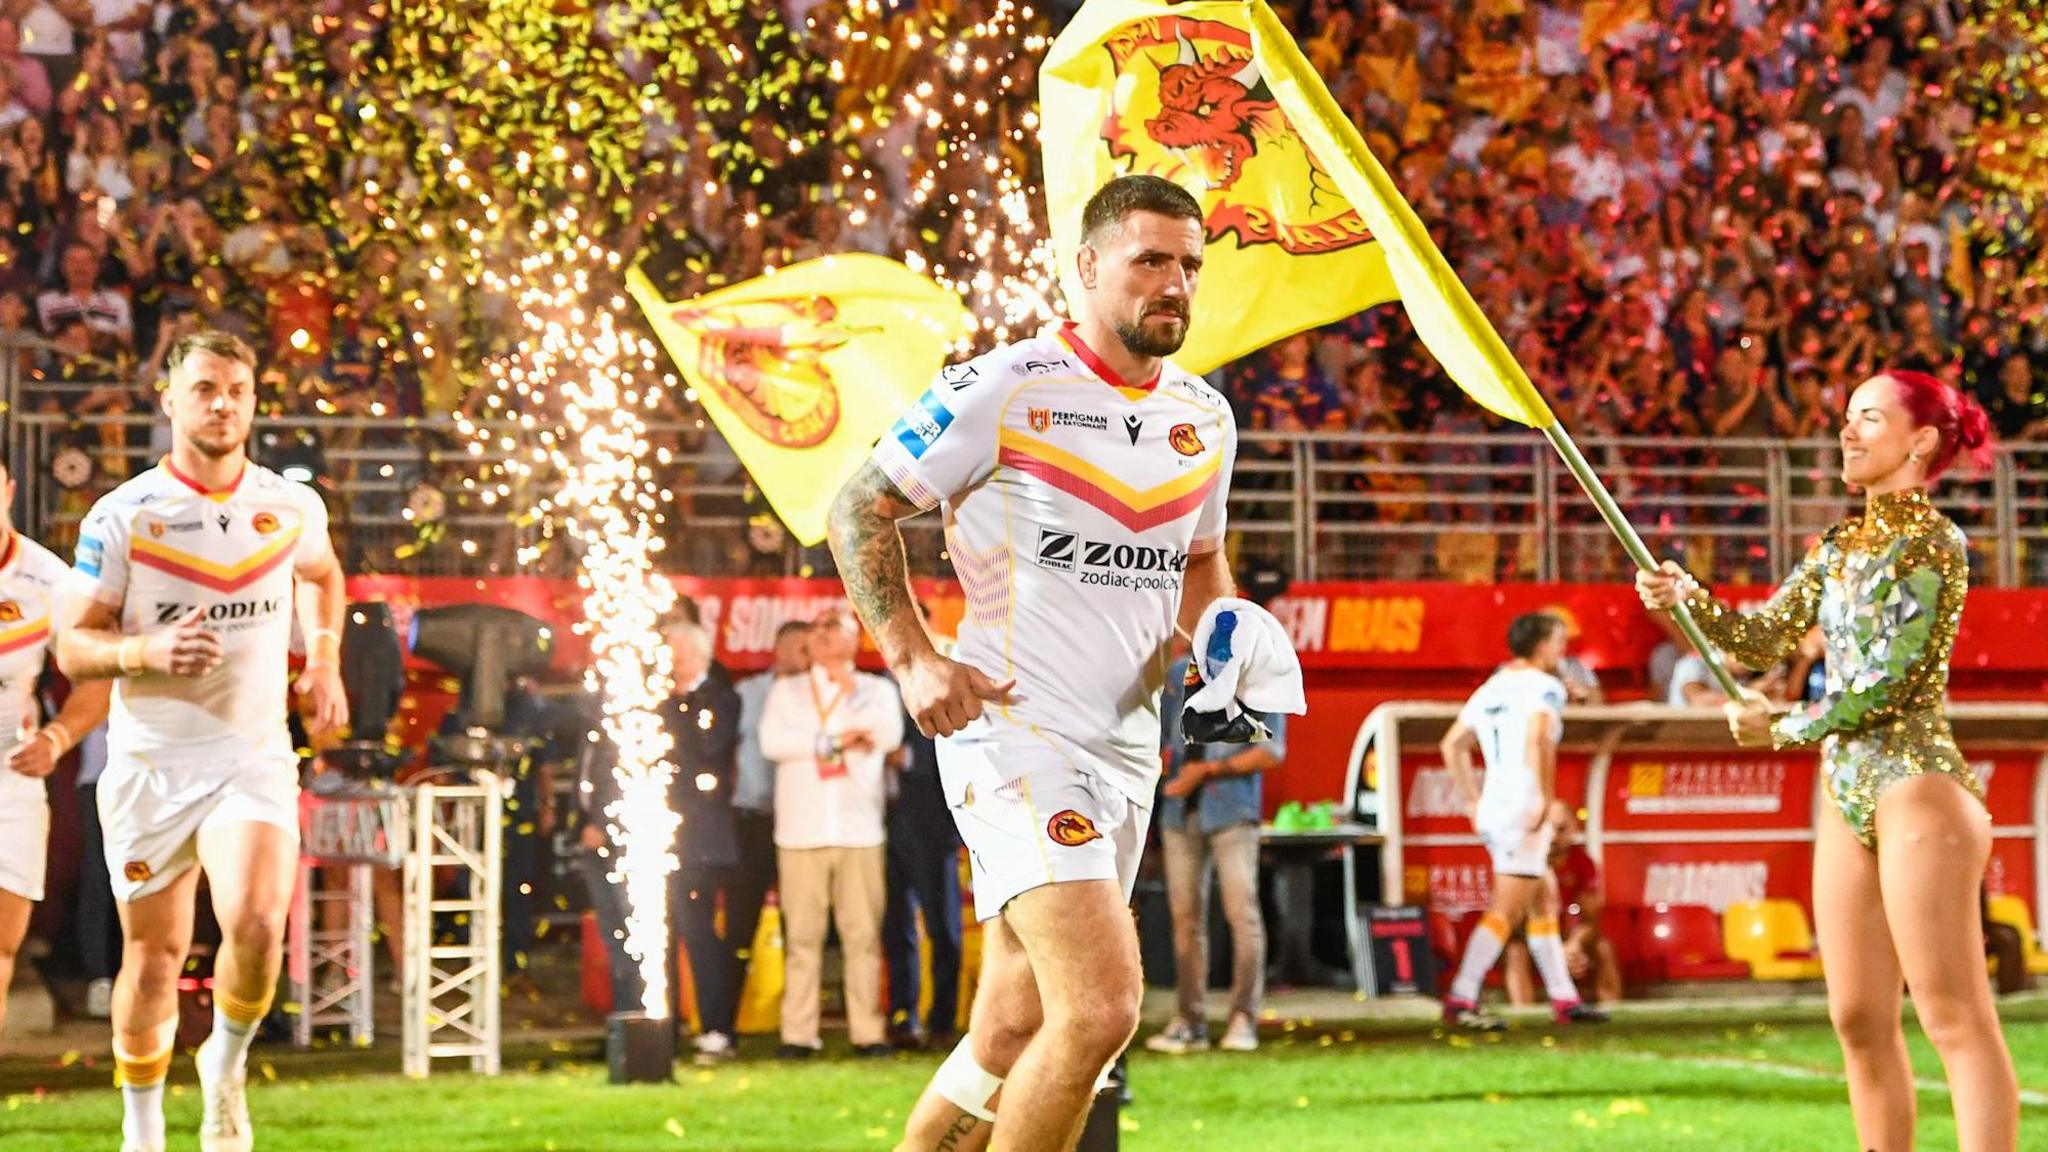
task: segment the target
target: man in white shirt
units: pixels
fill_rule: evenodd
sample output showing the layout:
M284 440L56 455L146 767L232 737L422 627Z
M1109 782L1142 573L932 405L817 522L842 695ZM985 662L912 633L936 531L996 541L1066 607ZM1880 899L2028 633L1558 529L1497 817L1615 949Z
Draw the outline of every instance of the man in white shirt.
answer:
M286 723L293 689L306 700L308 732L317 735L346 725L348 713L339 662L345 578L329 536L327 510L316 493L248 460L246 446L256 407L255 356L241 341L217 330L185 335L168 350L162 406L174 430L171 454L98 500L79 527L74 580L57 634L57 663L68 679L114 679L106 769L97 788L110 881L120 905L125 951L112 1002L114 1062L123 1086L123 1152L165 1152L163 1098L178 1025L178 983L190 945L201 870L224 938L214 968L214 1029L196 1054L202 1105L200 1152L248 1152L253 1145L245 1090L248 1047L272 1003L298 866L298 756ZM293 686L287 661L295 623L307 646L307 663Z
M103 680L79 681L72 688L61 713L44 722L37 689L52 643L52 624L60 594L69 580L66 563L13 528L9 514L16 485L0 462L0 733L10 734L14 741L0 757L0 1032L4 1032L8 989L34 904L44 899L46 856L51 821L46 781L64 755L106 719L111 684Z
M127 341L133 334L132 315L128 298L119 292L98 285L100 257L86 244L74 244L65 250L60 266L65 288L43 292L38 299L39 318L45 331L54 335L71 319L83 319L95 333L111 335Z
M81 25L93 20L93 5L87 0L36 0L22 17L21 34L23 54L35 57L44 64L54 86L59 89L69 85L77 72L77 45L74 20Z
M1671 674L1666 704L1676 707L1716 707L1726 702L1727 698L1705 660L1695 650L1687 649L1678 657ZM1773 669L1761 676L1754 675L1751 670L1732 657L1724 655L1723 659L1729 671L1748 686L1774 698L1783 692L1785 680L1784 668Z
M123 79L133 79L142 73L146 48L143 32L150 26L153 5L147 0L90 0L95 27L105 32L108 44Z
M1888 42L1878 37L1871 42L1864 57L1851 67L1851 82L1833 94L1827 103L1830 109L1839 109L1845 105L1855 105L1862 112L1862 131L1867 140L1875 139L1880 132L1897 121L1909 94L1909 86L1905 75L1889 66Z
M1578 124L1572 142L1555 155L1555 162L1566 166L1573 172L1572 197L1582 204L1619 198L1624 186L1625 174L1614 151L1604 139L1601 122L1586 116Z
M813 623L810 640L811 667L806 674L776 680L761 711L760 751L775 767L774 814L785 953L785 987L781 1012L781 1058L802 1059L819 1050L820 981L828 915L841 938L850 1041L859 1055L889 1054L881 992L880 928L886 905L885 864L886 756L903 744L902 701L889 680L855 671L860 628L849 610L828 610Z

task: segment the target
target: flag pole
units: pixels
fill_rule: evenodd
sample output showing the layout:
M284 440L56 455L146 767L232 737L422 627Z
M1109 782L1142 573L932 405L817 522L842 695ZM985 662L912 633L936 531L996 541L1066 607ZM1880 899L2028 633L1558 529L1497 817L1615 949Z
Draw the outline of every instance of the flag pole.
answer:
M1542 428L1544 434L1637 567L1644 570L1656 570L1657 562L1602 480L1597 475L1561 422L1553 421ZM1682 634L1702 656L1720 687L1731 700L1741 700L1741 689L1700 629L1686 604L1681 599L1670 611Z
M1656 570L1656 560L1433 241L1426 228L1353 124L1337 107L1312 66L1264 0L1246 0L1256 55L1262 47L1276 55L1281 67L1260 74L1307 141L1310 153L1350 160L1327 169L1377 234L1399 236L1399 250L1388 249L1389 264L1412 317L1424 308L1437 313L1437 319L1461 329L1480 362L1465 361L1460 367L1493 377L1508 394L1504 399L1528 415L1517 416L1493 404L1487 406L1526 425L1539 426L1635 564L1643 570ZM1732 701L1741 699L1740 688L1682 601L1670 610L1684 636L1702 656L1716 681ZM1416 329L1441 362L1447 358L1419 321ZM1470 385L1446 362L1446 372L1470 395ZM1410 296L1412 284L1427 283L1423 297ZM1363 187L1351 184L1353 174L1363 179Z

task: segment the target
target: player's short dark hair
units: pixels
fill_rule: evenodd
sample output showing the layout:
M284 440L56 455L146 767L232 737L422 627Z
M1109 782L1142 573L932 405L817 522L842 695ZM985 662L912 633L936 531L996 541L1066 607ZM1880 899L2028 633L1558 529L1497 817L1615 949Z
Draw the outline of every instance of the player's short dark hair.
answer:
M792 618L784 620L778 627L775 636L775 641L779 643L790 635L807 633L811 626L810 622L805 620Z
M1544 612L1533 612L1518 616L1510 624L1507 634L1507 644L1510 652L1515 658L1527 659L1558 630L1565 628L1565 622L1558 616Z
M256 354L246 342L234 334L221 329L203 328L182 336L173 343L165 356L164 369L166 376L195 354L203 351L240 363L255 371L257 363Z
M1119 176L1104 185L1089 199L1082 212L1083 242L1094 243L1107 231L1119 227L1131 215L1138 212L1150 212L1173 218L1200 221L1205 218L1198 200L1182 187L1161 177L1145 174Z

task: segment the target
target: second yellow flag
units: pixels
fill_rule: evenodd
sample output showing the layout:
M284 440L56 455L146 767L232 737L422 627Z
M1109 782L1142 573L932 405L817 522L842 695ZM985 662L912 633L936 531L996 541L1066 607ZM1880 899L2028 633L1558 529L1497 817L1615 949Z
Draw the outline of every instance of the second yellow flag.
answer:
M1341 319L1398 295L1378 243L1276 101L1269 79L1285 61L1259 51L1244 0L1090 0L1057 38L1042 67L1040 88L1047 205L1063 287L1070 299L1078 299L1075 266L1082 208L1099 186L1119 175L1142 173L1171 179L1199 197L1206 212L1205 268L1187 340L1175 363L1201 373L1301 330Z

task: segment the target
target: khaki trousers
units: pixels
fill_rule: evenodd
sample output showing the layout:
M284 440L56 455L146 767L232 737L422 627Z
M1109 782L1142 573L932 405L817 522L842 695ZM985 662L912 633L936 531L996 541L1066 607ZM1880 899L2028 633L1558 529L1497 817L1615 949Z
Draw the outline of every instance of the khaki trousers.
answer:
M884 845L858 848L778 849L779 890L785 949L785 985L781 1009L781 1042L811 1048L821 1046L819 1031L822 963L829 914L841 941L850 1042L857 1046L885 1043L886 1017L882 1004L880 931L886 905Z

